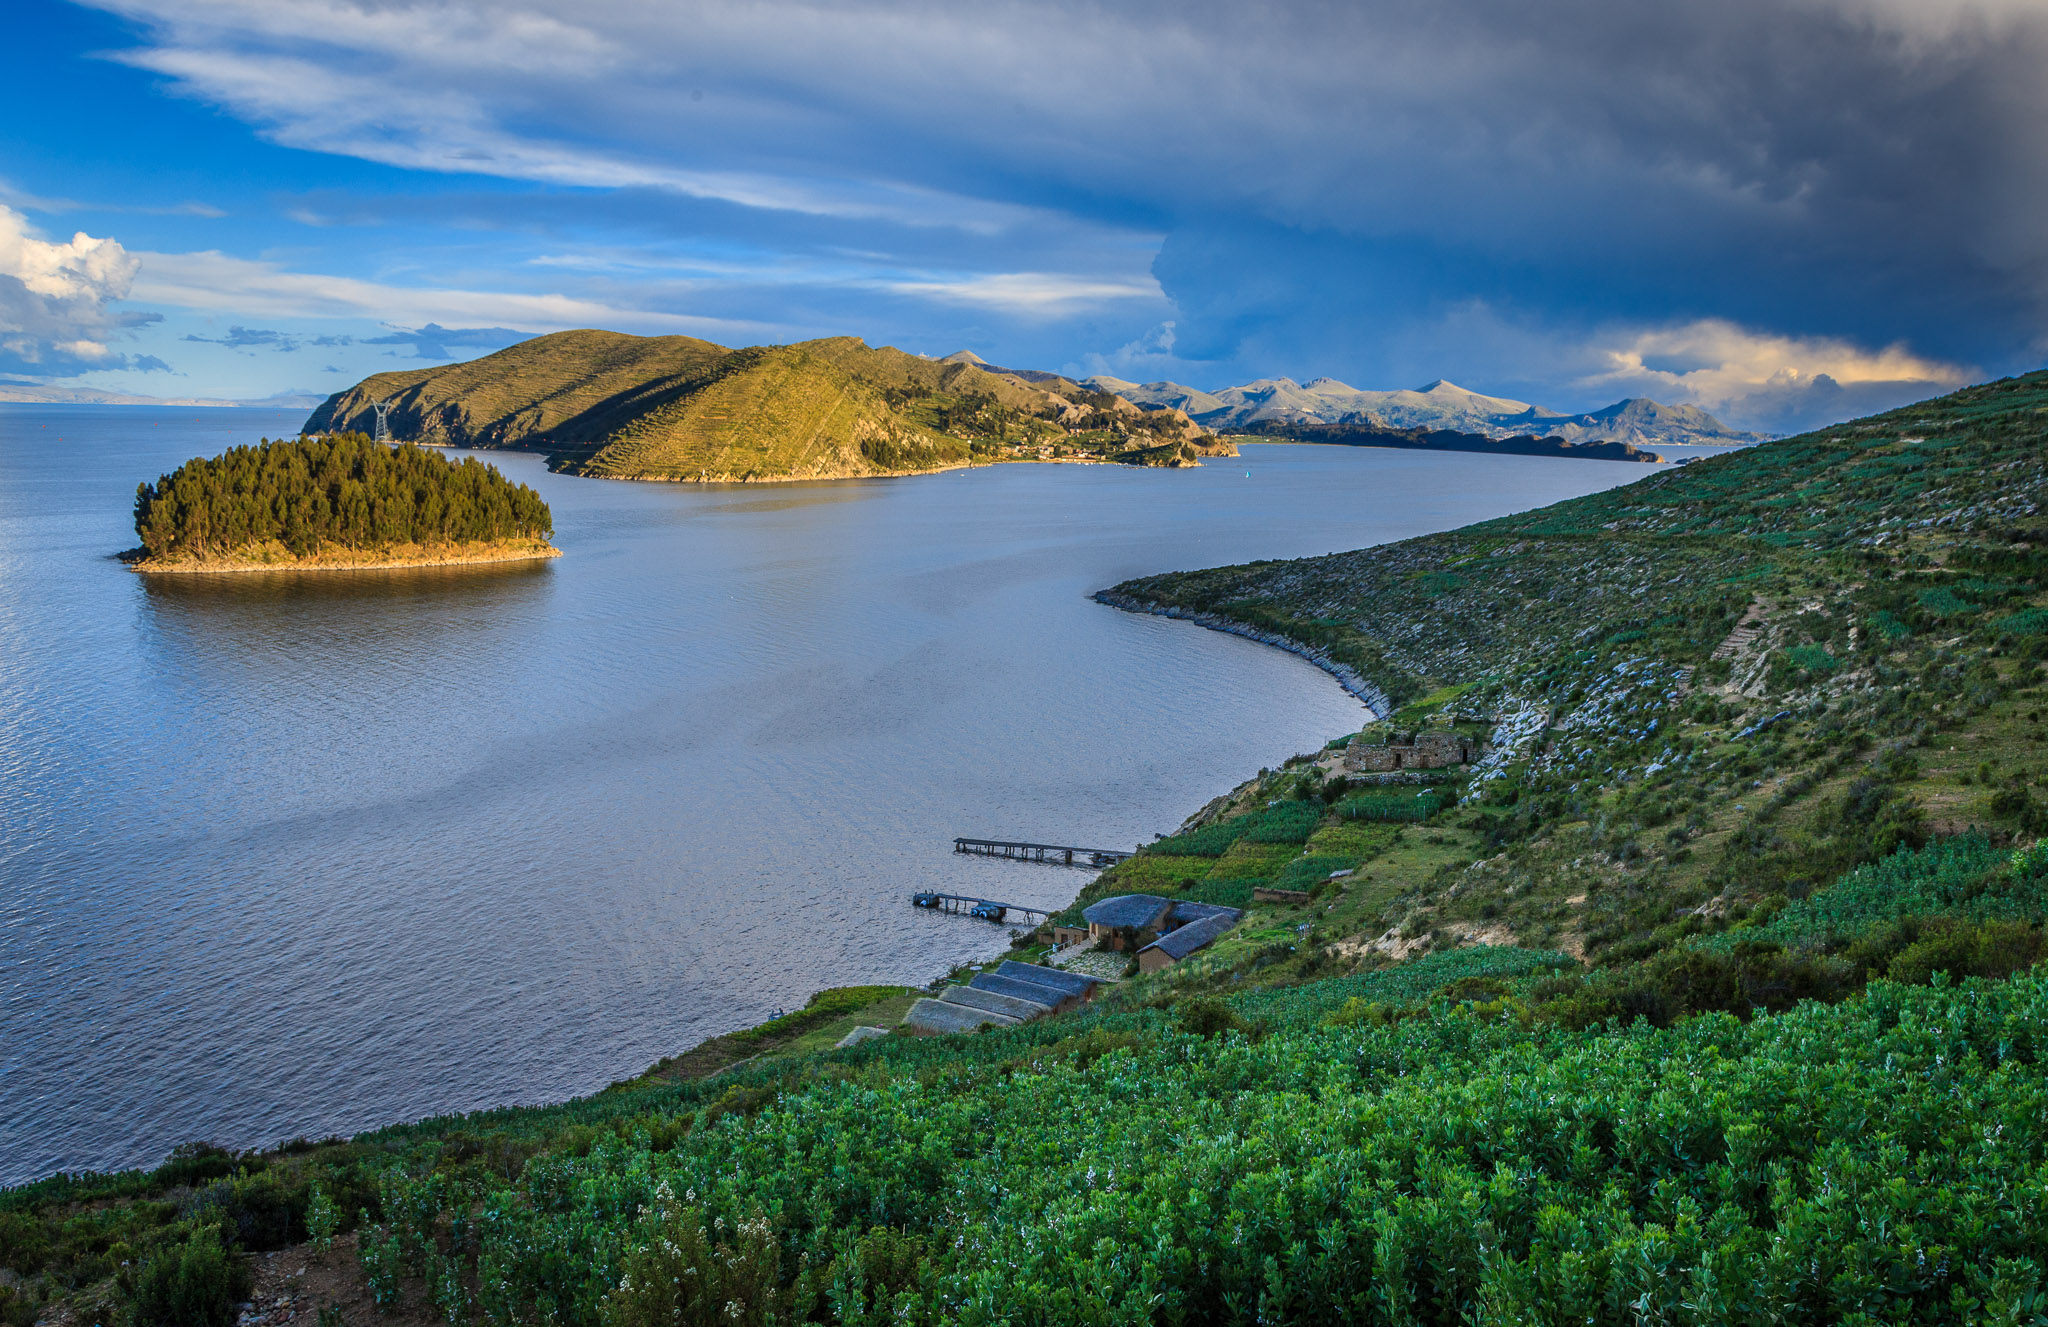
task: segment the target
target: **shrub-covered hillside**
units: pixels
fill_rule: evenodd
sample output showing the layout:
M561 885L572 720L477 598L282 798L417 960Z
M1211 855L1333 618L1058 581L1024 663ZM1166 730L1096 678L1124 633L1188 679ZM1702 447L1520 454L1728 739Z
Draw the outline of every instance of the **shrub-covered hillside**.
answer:
M414 446L388 447L356 433L235 447L217 458L197 458L137 490L135 518L143 567L285 562L331 555L375 557L400 549L434 552L486 546L544 547L552 531L551 513L536 492L471 459L457 463Z
M1315 646L1385 688L1401 706L1378 724L1261 772L1089 886L1085 898L1136 890L1247 906L1243 924L1178 967L1125 981L1082 1011L966 1036L880 1039L835 1052L812 1020L703 1049L579 1103L451 1118L244 1156L194 1147L151 1174L60 1177L0 1195L0 1315L138 1325L231 1321L242 1286L341 1321L611 1327L699 1323L2043 1323L2048 1314L2048 848L2042 845L2043 471L2048 382L2037 375L1651 478L1627 489L1384 550L1139 581L1120 595ZM1368 746L1447 728L1490 747L1475 768L1371 771ZM251 1252L332 1240L316 1296Z
M1640 483L1452 532L1343 555L1155 577L1116 587L1115 601L1241 626L1299 642L1360 673L1402 708L1367 736L1416 727L1459 728L1496 748L1474 778L1448 787L1458 804L1418 832L1335 814L1303 841L1321 855L1358 858L1359 875L1318 921L1317 940L1347 949L1484 936L1564 947L1585 957L1632 954L1785 903L1888 851L1978 827L2007 839L2048 829L2040 687L2048 646L2048 513L2048 374L2035 374L1658 474ZM1340 809L1361 791L1336 750L1302 756L1208 809L1207 821L1281 797L1314 797ZM1270 875L1246 845L1180 875L1202 887ZM1139 858L1122 875L1173 876L1172 866Z
M228 1321L238 1254L350 1231L363 1307L453 1323L1090 1322L2033 1322L2048 1300L2041 1251L2048 1221L2048 975L1877 981L1853 997L1633 1023L1623 1009L1588 1022L1589 982L1566 955L1473 946L1343 978L1207 994L1169 984L1126 988L1081 1014L950 1039L896 1040L679 1085L647 1080L570 1106L450 1119L252 1158L193 1149L151 1175L56 1180L0 1196L0 1232L32 1295L70 1291L73 1320ZM1985 874L2039 926L2045 901L2042 854L2005 855Z
M1148 409L1049 374L1021 376L959 359L933 360L848 337L732 349L686 337L636 337L593 329L543 335L466 363L374 375L323 404L308 420L307 430L367 427L383 403L396 436L427 442L547 451L556 469L605 478L717 482L839 478L909 473L1003 460L1084 459L1143 465L1180 465L1236 451L1173 409Z

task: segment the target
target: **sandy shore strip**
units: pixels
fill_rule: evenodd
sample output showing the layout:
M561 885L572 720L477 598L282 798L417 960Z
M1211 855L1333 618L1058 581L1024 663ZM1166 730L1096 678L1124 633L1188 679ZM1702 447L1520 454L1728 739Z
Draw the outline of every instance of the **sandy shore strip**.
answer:
M464 551L406 546L376 555L352 555L331 551L300 559L285 555L270 561L247 557L187 562L133 561L130 569L147 575L235 574L255 572L360 571L458 566L540 560L562 556L560 549L541 543L494 545Z

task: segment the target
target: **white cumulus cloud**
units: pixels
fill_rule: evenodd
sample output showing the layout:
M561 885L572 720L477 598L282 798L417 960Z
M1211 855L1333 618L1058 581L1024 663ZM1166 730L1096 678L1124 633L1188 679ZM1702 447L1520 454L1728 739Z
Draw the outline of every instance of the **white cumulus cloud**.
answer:
M108 338L148 318L109 307L129 293L138 267L137 259L112 238L96 238L79 231L66 243L40 238L17 211L0 204L0 372L55 378L111 367L162 367L158 361L143 363L110 350Z

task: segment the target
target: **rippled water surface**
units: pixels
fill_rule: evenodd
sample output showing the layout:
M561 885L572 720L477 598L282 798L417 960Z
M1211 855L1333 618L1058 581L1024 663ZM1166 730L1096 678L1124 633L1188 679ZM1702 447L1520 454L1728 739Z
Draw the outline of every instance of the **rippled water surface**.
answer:
M1278 445L1186 472L1017 465L896 481L718 489L561 479L522 454L491 458L552 503L564 558L511 568L143 579L107 556L130 543L133 487L192 456L297 427L298 414L0 405L0 1184L59 1170L147 1164L188 1139L244 1146L485 1106L581 1094L837 983L927 980L1007 939L997 927L912 910L907 894L931 886L1053 907L1071 900L1084 872L955 858L949 840L962 833L1125 847L1163 831L1250 772L1357 726L1362 710L1325 675L1287 654L1189 625L1097 606L1088 592L1144 572L1364 546L1641 478L1643 465Z

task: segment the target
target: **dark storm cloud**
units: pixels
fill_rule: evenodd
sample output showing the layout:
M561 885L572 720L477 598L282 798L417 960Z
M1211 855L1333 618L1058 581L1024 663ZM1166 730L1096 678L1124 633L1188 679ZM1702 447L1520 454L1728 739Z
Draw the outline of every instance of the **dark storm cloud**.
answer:
M665 197L716 236L803 249L815 233L899 267L943 263L924 319L931 329L977 325L960 303L1026 271L1118 290L1150 262L1173 308L1175 364L1235 373L1315 370L1378 379L1428 355L1435 370L1596 391L1633 385L1730 403L1762 392L1775 375L1815 401L1821 373L1847 394L1900 370L1915 384L2032 362L2048 329L2048 135L2048 12L2032 0L1727 0L1690 5L1618 0L1373 0L1369 3L898 3L828 6L710 0L687 8L542 0L505 24L452 4L350 7L286 0L260 10L222 0L106 0L149 25L150 45L126 57L245 118L278 142L425 171L523 181L566 198L634 199L656 229ZM1642 337L1697 325L1686 344L1733 346L1735 358L1685 371L1641 359ZM1158 343L1107 297L1097 311L1034 324L1047 334ZM1020 337L1024 314L987 303L994 336ZM578 227L503 207L501 224Z

